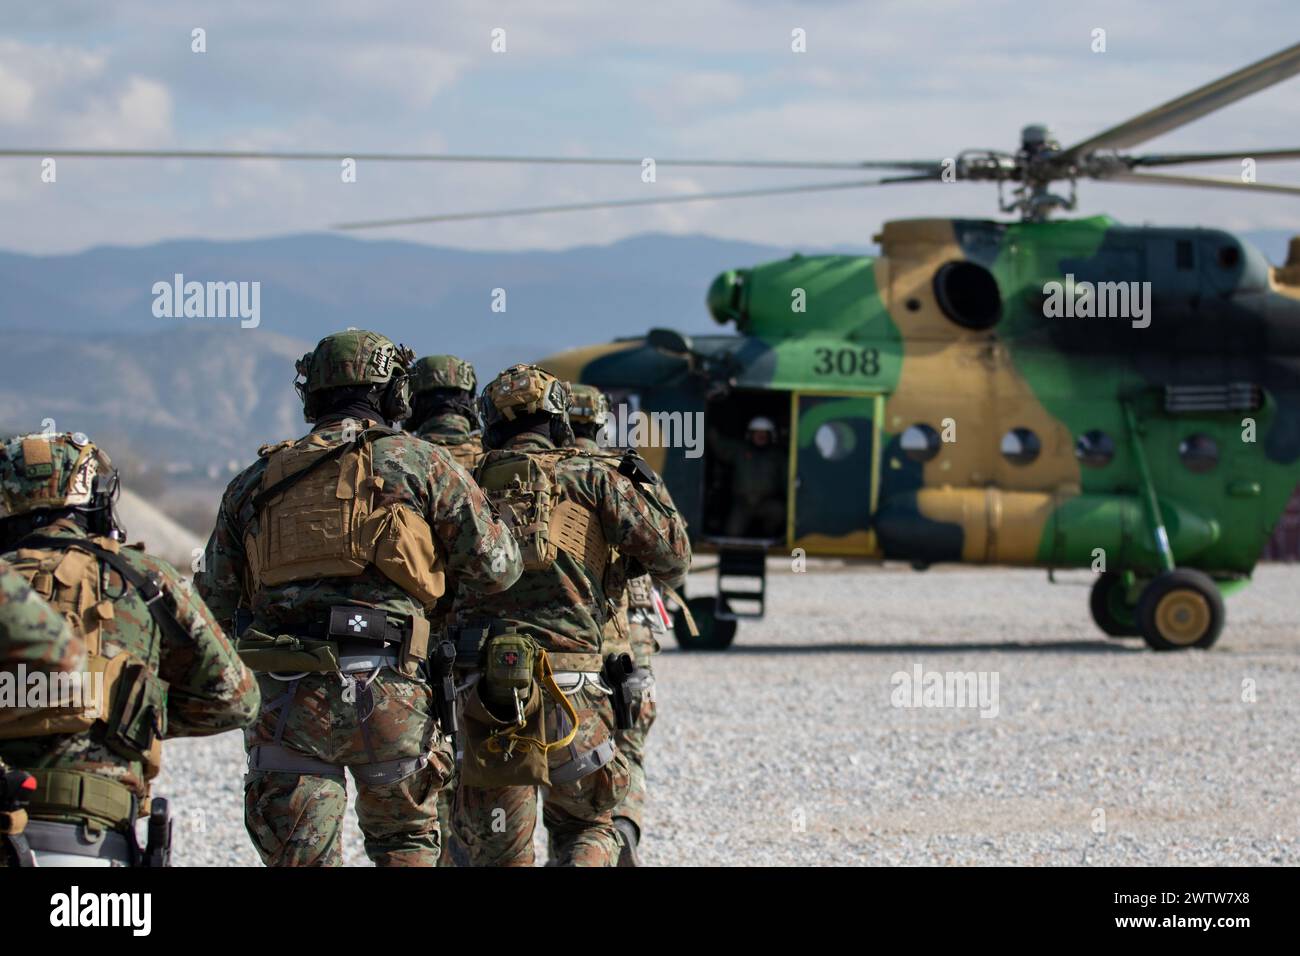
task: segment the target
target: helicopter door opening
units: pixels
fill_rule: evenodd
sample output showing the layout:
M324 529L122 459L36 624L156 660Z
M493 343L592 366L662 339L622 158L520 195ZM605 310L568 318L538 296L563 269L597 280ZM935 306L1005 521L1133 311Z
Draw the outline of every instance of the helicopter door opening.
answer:
M790 393L736 390L706 405L706 445L702 529L704 538L721 546L766 547L782 543L787 539L790 429Z
M879 423L883 416L883 397L868 395L797 394L794 398L796 419L792 444L796 478L790 499L793 512L793 545L813 554L868 556L875 552L874 532L871 525L877 494L877 463L879 459Z

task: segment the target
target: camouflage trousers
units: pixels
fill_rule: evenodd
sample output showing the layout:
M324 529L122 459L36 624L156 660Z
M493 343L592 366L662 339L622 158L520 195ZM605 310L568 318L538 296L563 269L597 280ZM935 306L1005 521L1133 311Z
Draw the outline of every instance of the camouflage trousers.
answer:
M613 811L625 797L631 784L628 758L615 748L613 759L598 770L575 781L554 784L545 791L543 817L551 839L553 866L616 866L622 843L613 825ZM537 822L537 789L530 787L481 788L461 786L457 790L454 812L455 828L473 866L532 866L535 861L533 838ZM570 745L551 752L549 763L552 772L578 756L614 738L614 714L608 696L587 686L569 697L578 715L578 732ZM547 703L547 739L558 739L555 704Z
M440 790L437 799L437 810L442 840L440 855L437 865L441 867L462 867L470 865L470 859L462 841L457 836L454 824L454 801L458 785L459 773L454 771L446 787Z
M290 682L259 674L263 704L256 723L244 733L246 746L278 743L290 751L338 766L338 775L255 770L245 776L245 828L267 866L337 866L342 864L341 832L348 795L342 767L428 756L428 764L404 778L381 784L357 781L356 809L368 858L379 866L436 866L441 850L437 797L451 779L454 762L450 744L438 734L429 685L386 668L370 674L359 673L350 687L338 673L308 674Z
M653 684L644 697L634 727L616 731L615 738L618 748L627 756L630 767L630 784L627 796L613 812L613 816L629 819L636 827L638 834L643 833L643 813L646 800L645 751L646 738L657 715ZM654 630L635 614L630 618L628 627L632 654L639 667L651 670L652 656L660 650Z

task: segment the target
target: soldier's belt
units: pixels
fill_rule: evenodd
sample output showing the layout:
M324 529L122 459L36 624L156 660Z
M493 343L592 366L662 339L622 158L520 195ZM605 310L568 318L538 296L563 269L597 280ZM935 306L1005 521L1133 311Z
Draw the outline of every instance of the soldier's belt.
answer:
M348 654L340 654L338 658L338 669L341 673L368 672L384 667L399 669L400 656L396 654L385 653L381 651L376 653Z
M397 624L389 623L387 613L381 610L346 605L331 607L328 620L297 625L285 632L271 634L247 628L237 644L241 660L254 671L277 673L315 673L340 671L343 657L378 655L386 642L400 647L403 653L421 661L427 651L428 625L420 618L422 641L416 642L414 621L408 618ZM402 662L389 665L402 670Z
M109 860L131 866L137 861L133 843L122 833L111 830L101 830L94 834L83 825L35 820L28 823L24 835L31 850L38 853L54 853Z
M137 803L134 792L123 784L99 775L77 771L50 769L27 770L36 780L36 788L28 806L29 817L33 819L48 817L85 817L114 829L124 829L133 826Z
M280 772L343 778L345 766L321 760L277 744L259 744L249 749L247 767L250 772ZM374 786L385 785L397 782L423 769L428 763L427 754L416 757L403 758L366 764L350 764L346 765L358 782Z
M557 675L563 672L577 672L593 674L598 674L603 666L603 659L599 653L555 652L547 650L546 652L553 670Z
M611 740L606 740L596 747L581 754L566 763L549 770L551 783L567 783L581 779L600 769L611 761L615 755L615 747Z

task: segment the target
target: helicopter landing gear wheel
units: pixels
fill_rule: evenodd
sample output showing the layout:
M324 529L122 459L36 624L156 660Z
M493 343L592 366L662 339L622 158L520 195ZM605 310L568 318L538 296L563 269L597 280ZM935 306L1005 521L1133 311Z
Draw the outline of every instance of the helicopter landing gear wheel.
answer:
M674 633L679 646L683 651L702 650L725 650L734 640L738 622L734 619L721 619L716 616L718 597L709 596L687 599L687 606L693 616L699 632L697 637L691 637L682 609L678 609L674 617ZM729 606L723 601L723 608L729 611Z
M1090 591L1090 610L1095 623L1104 633L1113 638L1139 637L1141 633L1136 616L1136 608L1127 601L1128 588L1123 575L1117 572L1103 572L1098 577Z
M1201 571L1189 569L1177 569L1160 573L1145 588L1138 602L1137 619L1144 639L1151 648L1158 651L1184 650L1190 648L1208 648L1213 645L1221 633L1225 620L1225 610L1222 596L1213 580Z

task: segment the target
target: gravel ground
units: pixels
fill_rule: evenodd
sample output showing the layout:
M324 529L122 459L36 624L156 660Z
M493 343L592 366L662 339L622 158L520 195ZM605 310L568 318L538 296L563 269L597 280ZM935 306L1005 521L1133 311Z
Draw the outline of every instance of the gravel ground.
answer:
M993 864L1193 865L1300 864L1300 769L1296 749L1300 712L1300 619L1294 608L1300 567L1262 566L1252 587L1228 600L1228 627L1210 652L1154 655L1139 641L1109 641L1096 630L1087 613L1089 574L1060 575L1052 587L1041 572L954 568L918 574L903 568L855 568L813 563L803 575L772 565L767 620L742 623L735 647L725 653L683 654L668 646L658 662L660 717L650 737L650 795L642 859L650 865ZM177 865L258 865L241 823L242 745L237 733L171 743L156 793L172 798L177 814ZM893 706L902 690L893 675L976 671L998 695L981 708ZM347 827L348 863L366 864L354 816ZM693 593L707 593L712 575L692 579Z

